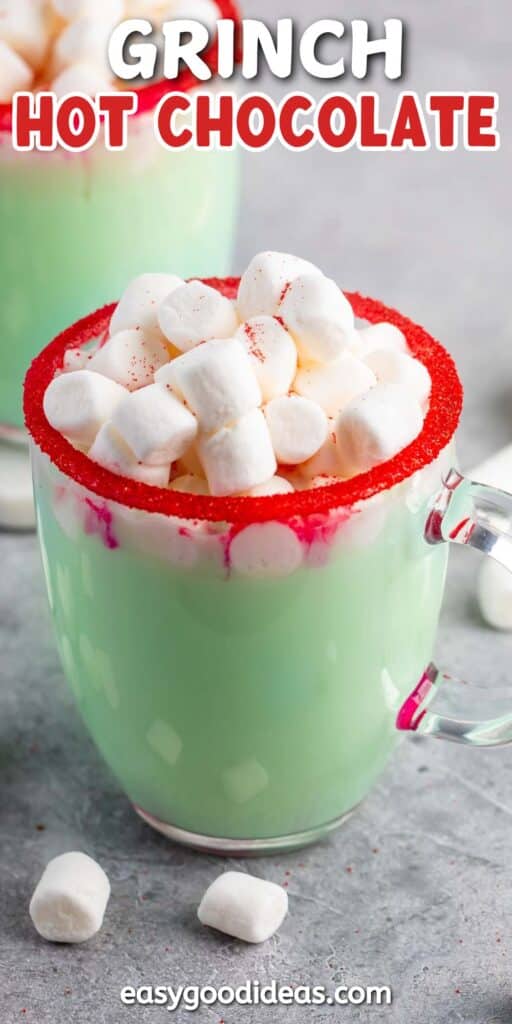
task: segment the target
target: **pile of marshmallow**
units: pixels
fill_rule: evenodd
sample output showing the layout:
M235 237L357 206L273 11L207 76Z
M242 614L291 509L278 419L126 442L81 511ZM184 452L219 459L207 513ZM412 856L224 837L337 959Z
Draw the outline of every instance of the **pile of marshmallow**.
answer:
M111 890L109 880L101 866L90 857L80 852L69 852L56 857L48 864L32 896L29 912L37 932L48 941L63 943L79 943L89 940L101 929ZM199 920L205 925L249 943L261 943L270 938L282 924L288 910L288 898L285 889L276 884L242 872L226 871L211 884L204 895L198 909Z
M149 19L156 28L165 21L190 18L201 21L213 34L219 14L215 0L0 0L0 103L10 103L16 92L48 87L59 97L79 91L93 97L99 92L111 91L116 85L109 67L107 54L109 38L115 26L126 18L137 17Z
M408 353L404 335L391 324L383 323L356 330L352 307L335 282L310 263L287 254L264 252L255 257L242 277L236 302L196 279L187 283L169 274L144 274L129 285L112 316L108 339L90 351L68 350L63 370L47 388L43 409L50 424L103 468L146 484L197 494L266 496L325 485L355 476L393 457L421 432L432 382L426 368Z

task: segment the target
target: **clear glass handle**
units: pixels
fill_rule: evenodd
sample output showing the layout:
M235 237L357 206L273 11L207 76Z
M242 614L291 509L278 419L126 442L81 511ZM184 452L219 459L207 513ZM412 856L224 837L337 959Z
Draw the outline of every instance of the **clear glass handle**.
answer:
M512 572L512 495L466 479L456 470L452 469L445 481L443 488L431 505L425 529L425 539L428 544L453 543L474 548L493 558ZM441 715L430 709L439 681L445 677L435 665L431 664L398 713L396 725L398 729L454 742L483 747L499 746L512 743L512 713L487 721L468 721Z

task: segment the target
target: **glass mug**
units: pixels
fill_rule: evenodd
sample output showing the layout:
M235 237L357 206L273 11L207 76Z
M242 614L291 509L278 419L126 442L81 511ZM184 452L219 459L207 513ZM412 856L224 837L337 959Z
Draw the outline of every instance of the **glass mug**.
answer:
M2 369L0 380L0 438L23 442L22 383L27 366L41 346L69 323L118 294L130 279L154 267L187 277L228 271L231 262L238 194L238 154L234 151L167 150L154 138L153 113L160 99L169 89L187 91L201 85L189 72L183 72L175 82L161 82L140 88L138 114L130 119L129 146L122 152L107 152L101 139L89 151L75 154L59 149L53 152L16 152L11 145L12 107L0 104L0 354ZM218 0L219 16L240 21L234 0ZM214 43L205 58L214 70L216 66L217 51ZM207 88L219 88L215 76Z
M435 690L436 669L430 664L445 581L449 542L474 546L511 565L510 543L496 531L489 509L512 510L512 497L466 481L453 469L454 439L462 404L462 389L452 358L421 327L376 301L349 294L356 315L370 322L389 321L403 330L413 353L425 363L432 377L432 398L421 436L388 463L354 479L312 490L265 498L206 498L136 484L101 469L49 427L41 407L46 386L62 365L64 351L102 334L114 307L96 313L61 334L34 362L25 384L26 423L30 433L39 534L49 596L62 663L88 730L136 809L146 821L173 839L210 852L241 854L289 849L317 840L338 826L371 789L405 730L476 744L496 744L512 739L511 719L475 725L443 718L426 708ZM209 282L233 298L237 281Z

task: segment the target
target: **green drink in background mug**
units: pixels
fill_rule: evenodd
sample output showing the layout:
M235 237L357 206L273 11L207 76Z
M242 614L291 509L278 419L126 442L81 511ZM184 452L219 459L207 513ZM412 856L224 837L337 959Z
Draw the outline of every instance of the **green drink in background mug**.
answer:
M71 321L121 292L125 282L155 265L184 277L227 271L231 261L238 193L238 156L236 152L187 150L170 152L159 144L153 132L153 112L163 94L171 89L187 91L200 85L188 72L175 81L146 86L139 90L139 113L131 119L128 149L117 153L106 151L102 139L89 151L75 154L59 149L53 152L15 152L11 142L12 107L0 104L0 334L2 369L0 380L0 439L23 441L22 382L28 364L40 347ZM218 0L219 17L240 19L234 0ZM215 43L205 58L215 68ZM217 88L215 77L208 88Z
M86 725L128 797L145 820L175 840L218 853L272 852L312 842L337 827L372 787L405 729L478 745L508 742L512 737L511 718L481 724L453 721L428 710L438 672L431 663L447 567L448 541L474 546L511 565L510 544L495 527L495 512L512 510L512 497L464 480L453 467L455 434L462 405L462 388L451 358L421 327L377 302L350 295L355 314L369 322L390 321L403 330L413 355L424 362L433 380L430 405L421 435L395 458L364 475L323 488L264 498L209 498L139 485L100 468L51 429L43 414L43 395L68 349L85 343L105 330L114 306L92 315L59 336L35 361L26 379L25 412L31 442L39 532L48 591L62 663ZM211 282L229 297L236 295L237 281Z

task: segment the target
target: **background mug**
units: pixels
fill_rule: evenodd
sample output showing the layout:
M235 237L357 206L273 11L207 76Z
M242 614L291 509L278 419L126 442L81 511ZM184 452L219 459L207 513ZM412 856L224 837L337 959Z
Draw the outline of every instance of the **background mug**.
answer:
M205 86L186 69L175 82L161 82L138 89L138 113L130 118L129 141L125 151L106 151L102 138L87 152L73 153L60 149L50 152L15 152L11 142L12 107L0 104L0 348L2 368L0 379L0 438L23 442L22 384L27 365L42 345L78 316L118 295L129 280L153 267L189 278L192 274L226 273L231 263L239 189L239 159L236 151L186 149L169 151L157 141L153 127L153 114L162 96L171 90L186 91ZM218 0L219 16L240 21L235 0ZM217 51L215 42L205 56L212 69L216 69ZM219 81L214 74L207 90L217 90Z
M207 498L139 485L101 469L51 428L43 415L43 396L66 351L102 334L115 307L106 308L71 327L40 354L27 375L25 390L26 424L30 431L39 534L50 603L64 669L87 727L141 817L173 839L220 853L272 852L313 842L338 826L371 789L405 729L478 744L504 742L512 737L511 718L479 725L451 721L427 709L438 673L431 661L445 581L449 542L474 546L507 563L510 542L501 535L494 512L512 511L512 498L464 480L454 468L454 435L462 407L462 388L451 357L421 327L376 301L349 294L356 316L371 322L387 320L403 330L413 354L425 363L433 379L430 405L420 437L389 462L359 477L321 488L268 498ZM237 281L209 282L233 298Z

